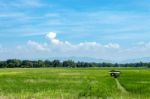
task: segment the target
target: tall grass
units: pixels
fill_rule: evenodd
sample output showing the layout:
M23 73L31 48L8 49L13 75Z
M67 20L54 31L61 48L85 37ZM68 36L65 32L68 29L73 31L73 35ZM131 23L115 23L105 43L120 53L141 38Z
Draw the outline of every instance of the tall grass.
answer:
M117 79L119 80L121 85L128 91L128 94L124 93L121 92L117 87L117 85L114 79L109 76L108 71L113 68L57 68L48 68L26 69L22 69L16 68L18 69L0 69L0 97L8 99L14 98L19 99L29 99L33 98L40 99L134 99L132 98L141 99L146 99L150 98L150 74L149 70L145 69L127 68L116 68L114 69L119 69L122 73L120 77Z

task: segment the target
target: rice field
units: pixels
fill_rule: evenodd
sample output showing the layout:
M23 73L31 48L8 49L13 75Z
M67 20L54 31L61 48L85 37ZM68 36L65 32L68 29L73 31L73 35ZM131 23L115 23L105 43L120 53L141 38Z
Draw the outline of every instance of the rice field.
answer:
M5 68L7 69L0 69L0 99L150 99L150 69L146 68L15 68L9 69ZM122 71L120 77L116 79L111 77L108 73L108 71L113 69Z

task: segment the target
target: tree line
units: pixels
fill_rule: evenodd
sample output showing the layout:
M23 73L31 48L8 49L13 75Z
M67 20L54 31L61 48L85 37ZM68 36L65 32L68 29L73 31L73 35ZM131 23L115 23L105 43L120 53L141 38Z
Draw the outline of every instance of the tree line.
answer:
M64 61L56 60L51 61L49 60L35 60L37 61L29 60L23 60L13 59L9 59L5 61L0 61L0 68L33 68L48 67L68 67L72 68L81 67L150 67L150 62L148 63L138 62L140 63L132 63L122 64L114 63L116 64L110 63L106 63L102 62L104 63L87 62L75 62L72 60L68 60Z

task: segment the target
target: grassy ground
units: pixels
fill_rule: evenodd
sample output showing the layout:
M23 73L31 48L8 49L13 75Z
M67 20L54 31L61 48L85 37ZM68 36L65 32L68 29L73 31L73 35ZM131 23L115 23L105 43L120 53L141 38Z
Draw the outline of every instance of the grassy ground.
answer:
M150 99L150 69L138 68L116 68L116 69L121 71L121 76L117 79L115 79L109 76L108 71L112 69L113 68L79 68L75 69L71 68L48 68L26 69L22 69L16 68L18 69L0 69L0 99L54 99Z

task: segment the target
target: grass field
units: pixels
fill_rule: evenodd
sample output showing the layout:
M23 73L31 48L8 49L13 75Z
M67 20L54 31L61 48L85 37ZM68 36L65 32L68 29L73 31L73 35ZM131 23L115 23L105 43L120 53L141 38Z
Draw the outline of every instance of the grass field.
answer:
M150 69L144 68L114 68L121 71L121 75L119 78L115 79L109 76L108 71L112 69L113 68L39 68L35 69L19 68L16 68L12 69L0 69L0 99L150 99Z

